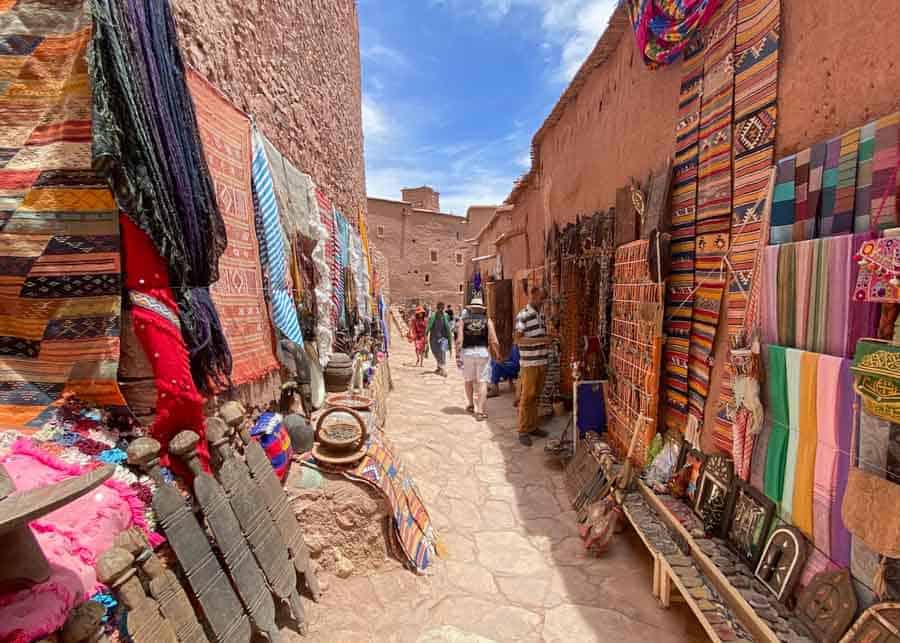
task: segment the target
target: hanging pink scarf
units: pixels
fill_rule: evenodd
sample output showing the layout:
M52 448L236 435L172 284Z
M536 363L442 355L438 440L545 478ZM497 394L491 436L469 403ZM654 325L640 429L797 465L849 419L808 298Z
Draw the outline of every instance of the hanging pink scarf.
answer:
M795 336L795 347L804 350L809 350L807 338L807 323L809 312L813 252L815 240L795 243L796 269L796 281ZM782 283L775 287L785 287Z
M778 344L778 325L777 308L779 245L772 245L765 248L763 252L763 268L762 273L764 281L760 296L760 305L761 311L763 344Z

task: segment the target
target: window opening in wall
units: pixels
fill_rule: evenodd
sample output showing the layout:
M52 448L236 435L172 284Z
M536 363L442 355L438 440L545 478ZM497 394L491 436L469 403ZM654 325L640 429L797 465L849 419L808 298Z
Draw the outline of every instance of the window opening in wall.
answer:
M460 293L464 293L464 284L462 283L461 282L458 286L458 292Z
M457 231L456 234L456 240L459 241L460 239L460 232Z
M384 230L384 226L382 225L378 225L377 228L377 237L380 238L384 238L385 231Z
M438 251L435 249L430 249L430 261L433 263L438 263Z
M456 265L461 266L463 265L463 254L457 251L456 256Z
M424 278L424 282L426 285L430 285L431 281L431 278L430 273L425 273Z

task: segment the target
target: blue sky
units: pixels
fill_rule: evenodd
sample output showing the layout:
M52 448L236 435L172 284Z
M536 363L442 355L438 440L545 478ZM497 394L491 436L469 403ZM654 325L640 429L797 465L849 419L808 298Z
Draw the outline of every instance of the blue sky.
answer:
M399 200L401 188L429 184L441 193L442 210L462 214L470 204L501 203L510 192L513 181L528 169L531 139L606 26L617 0L359 0L361 51L363 70L363 109L368 195Z

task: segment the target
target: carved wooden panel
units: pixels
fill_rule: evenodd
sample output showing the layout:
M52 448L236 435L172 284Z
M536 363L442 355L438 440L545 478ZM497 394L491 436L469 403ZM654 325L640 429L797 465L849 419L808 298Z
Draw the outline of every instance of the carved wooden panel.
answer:
M816 575L800 596L796 610L798 618L819 643L837 643L847 630L853 620L858 606L849 571L845 569L840 571L823 572Z
M800 531L792 527L779 527L773 531L755 571L755 575L775 596L778 600L783 602L787 601L800 578L807 555L807 545L806 540Z

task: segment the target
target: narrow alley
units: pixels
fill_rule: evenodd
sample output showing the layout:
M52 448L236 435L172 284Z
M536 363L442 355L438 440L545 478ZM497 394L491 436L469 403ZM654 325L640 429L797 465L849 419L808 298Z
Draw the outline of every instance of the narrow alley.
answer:
M545 456L541 439L529 450L516 441L514 399L504 383L501 397L488 400L489 421L481 423L466 413L462 377L451 367L447 380L432 373L433 359L416 369L412 347L394 335L391 363L395 389L390 396L387 435L410 467L447 553L425 576L414 576L391 560L379 575L332 581L320 604L309 605L310 634L305 640L321 643L367 641L387 642L594 641L681 643L708 640L699 625L683 605L664 610L649 592L650 558L630 530L617 537L608 553L600 558L587 558L577 531L575 513L563 487L563 472L555 460Z

